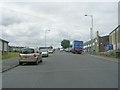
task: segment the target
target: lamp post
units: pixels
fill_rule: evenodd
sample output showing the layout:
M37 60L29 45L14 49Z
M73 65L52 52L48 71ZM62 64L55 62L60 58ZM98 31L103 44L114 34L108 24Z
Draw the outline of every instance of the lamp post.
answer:
M91 25L90 32L91 44L91 52L93 48L93 15L89 15L85 14L85 16L90 16L91 18Z
M45 48L46 46L46 39L47 39L46 35L47 31L51 31L49 30L45 30Z

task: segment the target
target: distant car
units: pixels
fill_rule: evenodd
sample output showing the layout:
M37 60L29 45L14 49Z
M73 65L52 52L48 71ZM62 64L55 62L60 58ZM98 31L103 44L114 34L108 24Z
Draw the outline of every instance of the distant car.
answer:
M68 52L70 51L69 48L66 48L65 51Z
M51 54L54 52L54 49L48 49L48 53Z
M42 53L38 50L40 49L32 48L26 48L22 49L19 55L19 65L22 65L24 63L30 63L31 62L36 64L36 65L40 62L42 62Z
M42 53L42 57L48 57L49 56L48 49L40 49L40 50Z
M56 49L53 49L53 51L54 53Z
M60 52L64 51L62 50L64 49L60 48Z

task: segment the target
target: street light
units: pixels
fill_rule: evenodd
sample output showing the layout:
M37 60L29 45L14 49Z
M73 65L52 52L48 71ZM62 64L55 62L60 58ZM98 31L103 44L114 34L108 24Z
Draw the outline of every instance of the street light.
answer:
M47 39L46 35L47 31L51 31L49 30L45 30L45 48L46 46L46 39Z
M93 41L93 15L89 15L85 14L85 16L90 16L91 18L91 26L90 30L91 42L91 52L93 48L93 43L92 45Z

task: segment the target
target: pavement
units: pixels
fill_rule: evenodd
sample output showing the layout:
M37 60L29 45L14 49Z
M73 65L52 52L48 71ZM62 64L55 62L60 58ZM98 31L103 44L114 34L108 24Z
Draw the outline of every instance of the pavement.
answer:
M89 55L83 54L82 55L78 54L73 54L65 52L55 52L55 53L46 58L43 58L43 62L37 65L22 65L14 68L2 73L2 87L5 88L47 88L118 88L118 63L114 62L115 61L110 61L103 58L94 57Z
M85 54L88 55L99 58L106 60L112 61L118 63L118 60L120 59L116 58L108 57L97 55L89 54Z
M6 60L2 61L2 72L4 72L15 67L19 65L19 63L18 58L13 58Z

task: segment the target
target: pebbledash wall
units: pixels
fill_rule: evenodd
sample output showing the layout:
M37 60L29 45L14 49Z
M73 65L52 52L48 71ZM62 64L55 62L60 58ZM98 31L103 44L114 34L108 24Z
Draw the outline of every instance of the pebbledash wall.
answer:
M114 29L109 35L109 44L112 44L113 46L113 50L120 50L120 25Z
M104 36L100 36L99 33L99 31L97 31L96 34L97 34L95 38L94 37L93 41L91 45L91 40L87 42L84 43L84 49L89 52L90 50L91 49L95 52L97 53L98 52L105 52L106 50L107 45L109 45L109 35ZM92 47L93 48L91 48L91 47Z
M1 39L0 40L0 55L7 54L8 52L8 44L9 42L5 40Z

